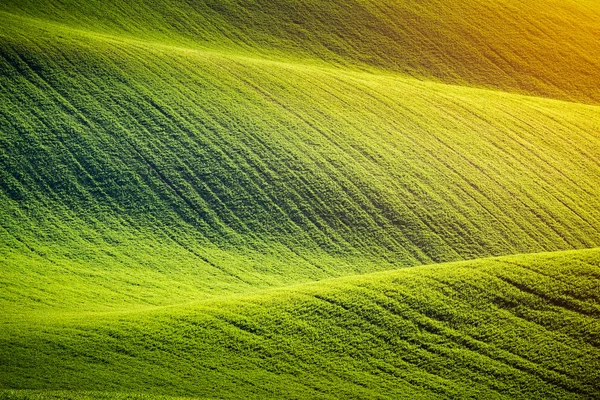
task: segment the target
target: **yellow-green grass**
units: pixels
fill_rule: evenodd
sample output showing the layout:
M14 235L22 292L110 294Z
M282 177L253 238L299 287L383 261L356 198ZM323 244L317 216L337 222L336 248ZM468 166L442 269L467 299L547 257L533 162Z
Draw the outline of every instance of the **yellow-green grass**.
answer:
M599 249L423 266L419 265L514 254L600 247L600 120L597 47L598 5L592 1L543 1L537 4L513 1L301 1L145 1L128 8L123 2L4 1L0 5L0 390L0 398L19 399L191 397L202 398L599 398ZM528 97L518 92L557 98Z
M2 26L1 58L0 151L2 288L0 306L6 310L48 307L116 308L141 304L162 305L223 294L405 266L507 254L600 246L600 217L599 108L592 106L419 81L413 79L204 52L82 32L51 25L29 23Z
M597 39L600 22L600 4L594 0L539 0L534 2L518 0L430 0L426 1L406 0L215 0L205 1L141 0L133 3L122 0L4 0L0 5L0 12L23 17L53 21L80 29L109 34L147 39L160 42L285 60L290 59L364 68L379 68L451 83L464 84L597 103L600 99L600 44ZM5 24L23 24L4 15Z
M237 296L195 303L127 312L84 312L28 313L18 317L1 317L0 344L0 387L40 391L107 392L115 391L151 395L174 395L230 399L322 399L507 398L558 398L591 399L600 396L600 249L497 258L404 269L272 290L249 296Z

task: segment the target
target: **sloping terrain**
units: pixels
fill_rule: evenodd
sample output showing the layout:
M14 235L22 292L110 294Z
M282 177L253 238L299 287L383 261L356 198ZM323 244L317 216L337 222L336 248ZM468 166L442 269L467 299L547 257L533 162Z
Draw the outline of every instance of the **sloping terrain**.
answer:
M125 42L34 26L20 26L3 39L2 118L2 212L5 296L10 304L28 305L28 299L51 306L90 302L90 292L101 306L115 302L162 304L242 289L291 283L394 267L507 254L600 246L598 134L600 118L597 107L372 75L152 46L144 42Z
M545 1L537 7L512 0L447 2L439 1L145 1L131 7L120 1L8 1L0 3L0 387L6 398L144 398L157 395L226 398L482 398L593 398L598 396L598 250L581 250L600 246L600 100L597 29L600 17L597 2ZM427 266L422 265L524 253L576 250L581 251Z
M600 392L600 250L509 257L412 268L269 291L253 296L233 297L187 305L119 313L31 314L15 320L0 333L0 361L5 373L0 376L0 386L41 390L130 391L134 393L197 396L201 398L278 399L320 398L324 399L505 398L595 398Z
M600 42L596 39L600 33L600 4L594 0L540 0L532 3L518 0L459 0L451 2L444 0L252 0L139 0L134 7L121 0L3 0L0 10L22 17L50 20L82 30L144 39L187 47L209 48L224 52L289 60L319 62L341 66L374 67L445 82L498 88L504 90L596 103L600 102Z

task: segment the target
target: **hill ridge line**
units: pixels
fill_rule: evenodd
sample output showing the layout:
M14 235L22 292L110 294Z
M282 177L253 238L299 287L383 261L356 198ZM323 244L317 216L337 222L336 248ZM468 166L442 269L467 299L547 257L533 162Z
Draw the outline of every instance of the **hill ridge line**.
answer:
M488 262L500 262L521 267L526 267L518 263L511 262L512 258L557 257L573 254L598 251L600 247L557 251L529 253L520 253L498 256L486 257L455 261L417 265L399 268L326 278L321 280L296 283L287 285L268 287L260 287L250 291L239 293L232 293L225 295L217 295L208 299L153 306L142 306L106 311L86 311L82 312L68 311L43 311L37 310L12 314L5 312L5 316L10 316L15 321L21 320L30 321L34 319L48 317L47 316L78 319L83 316L88 317L99 317L117 315L147 314L172 309L192 307L206 310L219 308L222 304L232 301L245 301L267 297L274 298L283 295L291 289L316 289L338 284L350 283L365 279L383 277L391 274L408 273L418 273L424 270L441 269L460 267L465 267L475 269L485 267L485 265L478 266L472 264Z
M201 56L210 56L254 63L261 63L305 69L312 69L323 72L339 73L398 80L405 82L428 84L501 94L519 97L545 100L591 107L600 108L600 104L592 102L577 101L528 93L522 93L503 89L496 87L474 86L464 85L435 80L431 77L420 77L396 71L382 69L375 66L350 63L346 65L328 63L317 58L308 58L291 57L292 61L280 59L274 54L259 53L261 56L226 51L221 48L200 45L196 48L165 43L132 35L131 36L112 34L91 30L81 29L65 24L41 18L25 16L0 10L0 14L28 22L30 26L40 29L45 25L65 31L74 33L100 41L113 42L134 47L141 46L148 47L152 49L168 49L184 53L189 53Z

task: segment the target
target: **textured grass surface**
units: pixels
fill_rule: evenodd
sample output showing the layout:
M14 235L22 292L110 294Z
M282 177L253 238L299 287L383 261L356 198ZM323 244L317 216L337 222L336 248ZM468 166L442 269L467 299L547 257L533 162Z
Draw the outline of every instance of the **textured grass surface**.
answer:
M117 307L127 304L166 304L256 288L420 264L507 254L600 246L598 135L600 120L597 107L424 82L407 79L199 52L133 41L123 41L40 25L6 26L2 47L1 157L3 282L2 303L9 307Z
M458 0L451 3L445 0L418 1L414 0L284 0L226 1L142 0L133 5L122 0L97 0L77 1L55 0L4 0L0 6L0 11L63 23L80 29L131 37L139 37L160 42L280 59L308 60L336 65L380 68L446 82L499 88L505 90L597 103L600 99L600 45L597 38L600 21L600 5L595 0L542 0L531 3L518 0Z
M514 254L600 247L600 125L598 77L597 2L545 1L535 5L510 0L445 2L379 1L143 1L130 8L118 1L7 1L0 3L0 390L0 399L147 398L161 395L209 398L599 398L599 249L423 266L419 265ZM515 92L555 98L526 97Z
M600 298L600 250L509 257L414 268L274 290L251 296L238 296L186 305L117 313L43 313L3 319L0 341L1 386L42 390L107 391L226 398L324 398L391 398L596 398L600 393Z
M190 400L199 398L163 396L113 392L58 391L46 391L24 390L0 390L0 399L7 400L151 400ZM212 398L202 398L202 400L209 400Z

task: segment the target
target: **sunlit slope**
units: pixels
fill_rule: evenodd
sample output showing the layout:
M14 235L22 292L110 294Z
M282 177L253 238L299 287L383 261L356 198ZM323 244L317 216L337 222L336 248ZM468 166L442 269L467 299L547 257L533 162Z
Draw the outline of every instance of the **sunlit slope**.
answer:
M0 398L144 398L160 395L206 398L600 398L600 249L422 266L418 265L510 254L600 247L600 107L508 93L518 91L591 103L598 101L596 35L599 6L594 2L550 2L536 8L508 0L493 2L291 2L159 1L128 4L117 2L2 2L0 16L0 389ZM460 87L411 78L397 71L428 79L468 85ZM491 91L466 86L487 86L503 90Z
M598 103L600 99L600 43L600 3L593 0L543 0L532 2L517 0L428 0L313 0L201 1L145 0L132 3L122 0L92 0L75 2L63 0L3 0L0 9L13 15L52 20L86 30L137 37L181 45L213 48L218 50L288 59L320 60L338 65L354 65L371 66L454 83L491 87L552 97ZM22 24L19 20L7 20L3 23Z
M247 288L293 283L393 267L507 254L600 246L600 162L600 115L598 107L366 74L225 56L26 25L5 27L0 46L0 200L2 301L11 307L144 303L162 304Z
M511 257L412 268L271 291L259 295L227 298L185 306L168 307L132 313L30 314L3 326L0 335L0 387L18 389L90 391L120 391L233 399L300 398L362 399L467 398L597 398L600 394L600 249Z

